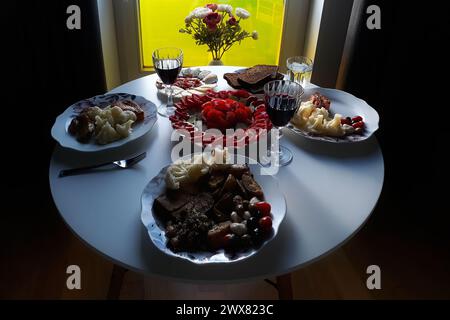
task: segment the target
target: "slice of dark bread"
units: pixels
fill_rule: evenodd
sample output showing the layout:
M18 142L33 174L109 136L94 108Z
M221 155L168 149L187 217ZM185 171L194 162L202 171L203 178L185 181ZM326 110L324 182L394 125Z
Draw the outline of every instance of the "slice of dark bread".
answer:
M234 89L238 89L242 88L238 81L239 73L225 73L223 77L225 77L224 78L230 86L234 88Z
M284 75L280 73L277 73L275 77L262 82L255 86L253 86L246 88L248 91L254 94L256 94L263 93L264 89L264 85L268 82L274 80L282 80L284 79Z
M248 69L244 72L240 74L237 80L241 86L248 87L254 87L275 77L278 71L278 66L270 65L256 65Z

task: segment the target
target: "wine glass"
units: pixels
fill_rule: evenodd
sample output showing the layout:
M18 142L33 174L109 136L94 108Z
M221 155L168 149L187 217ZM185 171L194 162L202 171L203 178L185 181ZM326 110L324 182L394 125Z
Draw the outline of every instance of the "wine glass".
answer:
M266 105L266 111L273 125L278 129L279 135L277 139L281 139L282 135L281 129L288 124L290 120L294 115L297 110L304 92L303 86L295 82L287 80L276 80L267 83L264 87L264 94ZM279 150L275 151L271 148L272 159L278 159L277 166L286 166L292 161L293 157L292 152L286 147L279 145ZM271 137L271 139L275 139L275 137Z
M155 50L152 55L154 67L159 77L164 84L169 87L168 92L167 104L163 104L158 107L158 112L161 116L168 117L174 114L175 109L173 101L173 91L172 86L175 82L182 67L183 61L183 52L181 49L173 47L168 47L164 48L160 48Z
M313 69L313 61L306 57L298 56L288 58L286 63L288 70L289 80L294 81L298 83L304 87L308 86L310 82Z

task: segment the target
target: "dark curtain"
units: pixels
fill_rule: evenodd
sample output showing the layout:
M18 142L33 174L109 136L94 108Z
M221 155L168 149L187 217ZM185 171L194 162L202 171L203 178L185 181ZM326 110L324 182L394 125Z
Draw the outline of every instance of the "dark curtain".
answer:
M3 227L1 234L0 267L1 281L3 288L15 288L14 284L27 275L26 268L43 267L38 253L41 248L48 248L63 227L54 207L49 188L48 173L50 157L55 145L50 133L55 118L71 104L81 99L106 92L96 0L68 0L20 1L3 1L0 8L1 37L2 95L1 108L4 114L1 118L2 180L2 211L0 223ZM68 30L66 26L67 7L74 4L81 8L81 30ZM25 268L24 263L30 263Z
M371 4L377 4L381 9L381 30L370 30L365 26L368 15L363 12L363 17L355 31L357 33L353 54L350 60L344 89L364 99L377 109L381 119L381 125L377 136L382 148L385 160L385 184L376 220L399 230L408 230L417 237L432 238L439 245L448 244L448 224L450 220L447 205L447 181L444 177L448 170L448 158L445 145L448 145L448 114L447 110L448 92L448 51L446 43L449 38L449 22L443 2L429 2L377 1L365 1L364 8Z
M50 135L50 130L56 117L72 103L83 98L102 93L106 91L96 0L65 0L39 1L4 1L1 8L3 41L3 65L7 67L6 78L7 88L3 93L9 105L8 109L17 111L21 121L12 121L9 128L12 138L3 140L10 155L17 155L14 165L14 177L8 180L8 187L13 189L22 187L24 178L29 177L31 173L36 185L47 186L47 181L49 158L55 144ZM81 10L81 30L69 30L66 26L66 21L69 16L66 12L68 5L78 5Z

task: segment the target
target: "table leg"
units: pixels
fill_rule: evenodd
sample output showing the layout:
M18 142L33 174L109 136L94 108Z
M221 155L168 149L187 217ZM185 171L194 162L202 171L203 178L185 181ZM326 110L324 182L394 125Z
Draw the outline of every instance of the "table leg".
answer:
M289 273L284 275L279 276L276 278L277 286L280 301L281 300L292 300L293 298L293 293L291 279L291 274Z
M110 283L107 295L107 299L110 300L118 300L120 296L120 293L124 276L128 269L126 269L122 267L115 264L114 264L111 276Z

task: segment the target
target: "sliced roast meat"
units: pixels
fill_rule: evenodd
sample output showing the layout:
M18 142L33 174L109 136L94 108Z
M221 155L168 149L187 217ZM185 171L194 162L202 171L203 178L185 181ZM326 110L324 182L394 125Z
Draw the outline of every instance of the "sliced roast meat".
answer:
M241 183L248 193L252 195L262 199L263 197L263 193L262 189L259 185L254 179L251 175L246 173L242 175Z
M208 231L207 237L208 241L208 244L211 249L216 250L224 247L224 239L226 234L230 233L230 229L231 221L227 221L218 224Z

